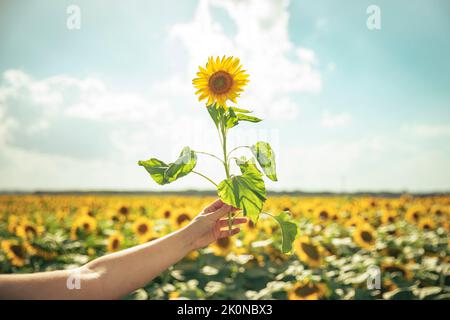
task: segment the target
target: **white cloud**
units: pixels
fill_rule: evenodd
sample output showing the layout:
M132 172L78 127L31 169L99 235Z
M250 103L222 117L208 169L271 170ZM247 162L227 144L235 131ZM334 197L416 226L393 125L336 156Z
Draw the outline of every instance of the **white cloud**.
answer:
M177 24L172 27L171 32L172 38L181 41L187 50L189 57L188 75L194 75L199 65L204 65L210 55L231 55L240 57L245 69L250 73L250 82L238 104L252 108L261 116L267 117L276 105L286 105L290 95L297 93L316 93L321 91L322 84L320 74L313 66L317 61L314 51L294 45L289 38L288 25L288 1L263 1L259 0L237 1L226 1L218 0L214 1L200 0L193 20L187 23ZM232 35L227 34L224 27L219 22L215 21L212 12L212 6L224 10L232 20L236 27L236 33ZM297 113L292 110L294 103L289 101L289 112L285 115L278 111L276 119L292 120Z
M298 145L281 148L278 159L279 183L275 187L284 186L280 189L298 189L316 191L355 191L362 190L383 191L387 190L398 191L420 191L424 192L448 190L450 178L448 155L450 148L437 148L430 150L426 144L419 144L415 141L410 141L407 135L389 133L389 135L356 138L351 141L334 139L318 144L310 144L306 141Z
M126 92L117 93L100 80L92 77L83 79L61 75L36 80L21 70L9 70L4 72L0 86L0 173L1 179L0 188L16 189L48 189L111 188L124 189L147 188L152 185L146 172L136 165L137 160L146 159L151 156L170 161L177 157L182 147L186 145L199 149L215 151L216 133L206 113L197 112L203 108L200 104L191 112L176 112L173 106L173 100L166 98L180 92L180 79L170 78L151 87L150 92L151 99L141 94ZM184 179L181 183L172 184L168 189L179 188L209 187L200 183L195 179ZM211 165L206 161L198 167L212 172L211 176L215 176ZM181 98L188 93L181 91ZM207 127L211 134L204 133Z
M330 112L326 111L322 114L321 124L323 127L330 128L342 127L346 126L350 123L352 119L351 115L346 113L332 114Z
M317 58L314 51L310 49L302 48L298 48L296 51L298 57L303 61L310 64L316 64L317 62Z
M425 138L446 138L450 137L450 124L437 124L433 125L429 124L419 124L415 125L408 125L403 127L404 130L417 136Z

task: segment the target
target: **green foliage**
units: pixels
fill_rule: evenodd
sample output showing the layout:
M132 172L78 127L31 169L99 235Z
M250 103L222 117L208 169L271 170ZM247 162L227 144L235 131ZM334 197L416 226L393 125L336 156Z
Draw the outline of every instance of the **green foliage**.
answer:
M161 185L165 185L185 176L191 172L194 168L196 164L197 158L196 154L189 147L185 147L180 154L179 158L173 163L167 164L162 161L155 158L150 159L145 161L139 161L138 164L144 167L151 176L155 182Z
M219 134L223 153L223 160L214 155L210 155L220 160L224 165L226 177L223 181L217 184L205 175L196 173L213 183L217 187L218 195L222 201L242 210L244 215L249 217L256 224L266 199L266 190L263 175L256 165L256 161L266 176L273 181L277 181L275 155L270 145L266 142L260 141L249 147L256 159L240 159L235 162L240 168L241 174L236 176L230 175L230 154L227 154L227 131L243 121L257 123L263 120L249 114L253 111L236 107L225 107L214 104L207 106L207 110ZM146 161L139 161L139 165L143 166L150 174L154 181L161 185L170 183L190 173L196 165L196 153L185 146L180 156L174 163L167 164L160 160L153 158ZM282 251L286 253L291 251L296 232L295 224L289 222L289 214L283 212L275 218L281 227L282 235ZM229 225L231 229L231 219ZM204 152L198 153L209 154Z
M254 222L256 222L266 199L266 194L265 185L260 172L252 161L243 161L238 163L242 173L242 175L236 176L223 180L218 187L218 196L226 203L235 207L243 210L244 215L249 217Z
M297 225L293 221L291 216L289 212L283 211L277 216L272 216L279 224L281 229L282 235L282 253L288 253L292 251L292 245L296 237L297 233Z
M255 145L251 146L251 150L267 177L273 181L277 181L276 169L275 160L275 155L270 145L266 142L259 141Z

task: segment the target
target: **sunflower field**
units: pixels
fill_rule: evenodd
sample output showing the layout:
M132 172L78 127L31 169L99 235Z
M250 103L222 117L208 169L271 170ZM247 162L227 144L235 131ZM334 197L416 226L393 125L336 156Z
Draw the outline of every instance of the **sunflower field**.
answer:
M262 216L256 225L249 222L236 237L222 239L206 248L193 252L146 286L130 294L126 299L439 299L450 299L449 242L450 218L450 196L420 197L404 196L397 198L365 197L321 197L273 196L265 203L265 212L290 211L299 229L292 253L287 255L280 252L281 238L277 223ZM215 198L206 196L139 195L4 195L0 197L0 273L23 273L71 268L81 265L102 255L154 239L178 229L186 224Z

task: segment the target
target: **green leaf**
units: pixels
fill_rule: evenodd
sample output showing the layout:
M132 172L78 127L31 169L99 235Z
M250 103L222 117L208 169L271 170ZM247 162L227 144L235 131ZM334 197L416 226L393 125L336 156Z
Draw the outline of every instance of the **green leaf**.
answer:
M270 145L266 142L261 141L250 147L253 154L256 158L259 164L263 170L267 177L273 181L277 181L276 168L275 159L275 155Z
M144 161L140 161L137 163L141 166L145 166L144 167L151 176L155 182L156 182L161 185L166 184L164 177L164 174L168 167L169 166L162 161L155 158L151 158L151 159Z
M236 114L231 107L229 109L225 114L225 124L227 129L231 128L237 125L239 122L238 116Z
M223 180L218 186L218 195L222 201L234 207L242 209L245 216L248 216L255 224L258 219L259 214L261 211L266 198L266 193L264 181L263 181L261 172L257 169L254 163L242 160L238 164L241 169L242 175L236 176Z
M223 107L219 106L215 103L207 107L207 109L210 115L216 126L217 128L219 125L221 116L223 115L224 111Z
M230 107L231 110L232 108L235 112L236 113L252 113L252 111L244 109L243 109L236 107Z
M277 216L272 216L279 224L281 229L282 235L282 253L288 253L292 251L292 246L297 234L297 225L292 221L292 217L288 211L284 211Z
M261 119L253 116L245 115L247 114L238 113L237 116L238 120L241 121L245 121L250 122L257 123L263 120Z
M139 161L138 164L144 167L151 176L155 182L161 185L168 184L180 178L185 176L191 172L194 168L196 164L197 158L195 152L188 147L184 147L179 157L174 163L167 164L162 161L155 158L150 159L145 161Z
M243 113L247 113L252 112L248 110L231 107L229 107L227 111L224 114L226 128L231 128L235 126L241 121L253 122L256 123L262 121L261 119L256 117L245 114Z

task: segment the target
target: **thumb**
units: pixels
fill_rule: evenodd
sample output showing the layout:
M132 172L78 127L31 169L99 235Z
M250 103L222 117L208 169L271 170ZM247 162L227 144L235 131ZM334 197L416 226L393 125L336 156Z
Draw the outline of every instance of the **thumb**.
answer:
M230 205L224 204L218 209L210 213L206 214L206 216L214 220L217 220L221 218L227 214L232 210L232 207Z

